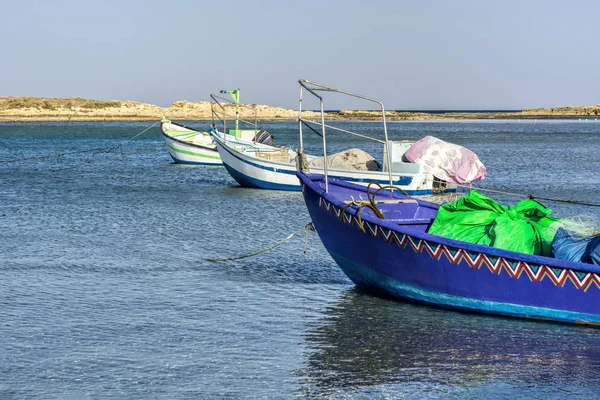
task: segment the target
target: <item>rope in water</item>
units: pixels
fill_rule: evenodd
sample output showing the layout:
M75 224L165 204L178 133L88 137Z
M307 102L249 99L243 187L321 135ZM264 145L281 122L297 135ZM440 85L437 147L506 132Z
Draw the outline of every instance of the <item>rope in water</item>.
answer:
M139 150L134 152L122 154L114 157L107 158L102 160L86 163L79 164L72 166L61 168L54 169L54 171L64 170L81 167L98 164L106 162L135 155L152 151L160 148L165 146L165 143L161 143L160 145L155 146Z
M139 133L128 139L122 142L119 146L124 143L128 142L136 138L144 133L148 131L155 126L161 122L159 121L156 122Z
M508 195L527 198L537 200L541 200L564 203L581 205L595 207L600 207L600 203L591 203L578 200L561 199L545 197L537 196L530 194L524 194L497 190L481 188L476 188L476 190L483 192L487 192ZM458 187L468 188L470 190L474 189L473 187L466 185L460 185L459 183Z
M263 253L273 249L286 242L296 235L302 232L302 231L306 231L306 241L304 249L304 254L306 254L306 251L308 239L308 231L314 231L314 227L311 221L300 229L287 236L287 237L271 245L266 248L256 252L240 256L235 257L221 258L204 258L201 260L212 262L220 262L237 260L252 257Z
M149 130L157 125L160 121L148 127L142 131L130 138L125 140L118 144L109 148L98 148L66 153L57 153L45 155L16 159L4 160L0 160L0 163L9 163L26 161L56 157L60 157L68 155L80 154L87 153L109 153L119 148L124 144L136 138Z
M577 200L573 200L559 199L534 196L530 194L529 197L531 199L536 199L548 201L567 203L575 204L580 205L596 207L600 207L600 203L590 203L582 201Z
M23 158L17 159L4 160L0 160L0 163L9 163L25 161L48 158L56 157L60 157L69 155L86 153L91 152L98 152L98 153L102 152L106 153L110 152L113 148L105 149L107 148L98 148L94 149L80 151L65 153L57 153L46 155L30 157Z

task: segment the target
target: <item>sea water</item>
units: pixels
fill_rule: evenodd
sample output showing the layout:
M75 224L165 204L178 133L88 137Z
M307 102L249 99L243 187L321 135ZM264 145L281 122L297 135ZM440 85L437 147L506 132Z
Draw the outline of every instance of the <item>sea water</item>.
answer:
M512 398L597 398L600 388L600 330L580 327L447 311L371 295L356 288L339 269L312 232L306 245L304 232L269 252L236 261L210 263L206 258L235 257L259 251L301 229L310 220L300 193L240 188L222 167L192 167L172 164L157 126L136 137L153 123L2 123L0 128L0 399L96 399L329 398L335 399ZM600 203L600 121L526 121L389 122L389 138L416 140L428 134L475 150L487 168L488 178L475 186L504 192ZM554 210L553 215L598 223L600 208L566 203L543 202ZM275 135L277 143L298 147L298 130L295 122L274 122L261 125ZM362 139L329 133L330 152L365 145ZM380 125L373 122L340 122L341 127L369 135L381 135ZM318 155L321 138L305 132L306 151ZM523 197L487 193L507 205ZM382 146L374 142L365 146L373 155L381 155ZM196 122L189 125L205 129L208 123Z

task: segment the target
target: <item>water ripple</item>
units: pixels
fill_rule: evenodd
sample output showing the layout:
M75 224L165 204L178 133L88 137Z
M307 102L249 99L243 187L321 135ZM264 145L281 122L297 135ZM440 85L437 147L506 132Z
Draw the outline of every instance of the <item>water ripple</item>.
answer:
M594 398L600 386L600 347L597 330L444 311L400 302L356 290L331 259L315 233L310 234L306 255L303 233L261 256L226 262L207 262L206 258L236 257L264 249L310 222L300 194L239 188L222 167L186 167L172 164L164 148L117 160L108 159L163 143L157 128L134 141L123 142L147 127L148 123L0 123L0 159L28 158L61 153L65 155L0 165L0 398L86 399L207 398L330 398L334 399L455 398ZM599 124L552 121L548 123L485 121L477 122L394 122L388 127L391 138L418 139L429 134L466 146L478 153L488 170L488 178L479 186L513 192L596 202ZM600 220L600 210L565 204L549 204L557 215ZM297 144L297 128L294 122L265 123L279 143ZM362 145L363 141L331 134L330 151ZM375 123L343 122L345 128L378 134ZM306 151L319 154L319 137L307 136ZM118 153L100 153L93 150L120 145ZM367 145L369 152L381 155L381 146ZM498 195L498 200L512 204L519 199Z

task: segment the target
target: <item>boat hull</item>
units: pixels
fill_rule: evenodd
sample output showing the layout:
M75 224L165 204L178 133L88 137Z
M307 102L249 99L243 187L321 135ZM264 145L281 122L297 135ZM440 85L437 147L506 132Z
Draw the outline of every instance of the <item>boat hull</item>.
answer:
M265 189L292 191L300 191L301 188L294 167L280 163L271 162L253 157L249 157L235 150L233 146L235 142L230 141L227 143L215 137L215 143L224 165L230 174L241 186Z
M342 270L355 284L391 294L398 297L439 307L517 317L596 325L600 325L600 268L589 265L524 254L446 239L384 221L364 216L362 230L353 208L346 209L332 193L331 182L329 195L325 193L312 177L299 173L303 186L304 199L316 229L325 247Z
M161 131L168 149L169 154L175 163L194 165L223 165L213 141L208 139L206 144L199 144L188 142L183 139L190 135L203 135L204 133L194 131L188 128L168 122L163 122L161 126ZM173 127L178 131L172 131Z
M243 152L236 150L236 145L249 146L245 143L226 142L216 136L215 142L220 156L226 168L232 177L242 186L266 189L294 191L301 191L301 186L296 174L296 163L285 163L249 156ZM393 184L401 188L410 195L433 194L433 176L424 174L406 175L394 174L393 179ZM389 185L389 175L385 173L376 173L369 171L349 171L330 169L328 173L330 178L352 182L363 185L367 185L372 182L376 182L382 185ZM323 169L317 168L310 168L310 173L323 174ZM452 186L443 192L452 192L457 189Z

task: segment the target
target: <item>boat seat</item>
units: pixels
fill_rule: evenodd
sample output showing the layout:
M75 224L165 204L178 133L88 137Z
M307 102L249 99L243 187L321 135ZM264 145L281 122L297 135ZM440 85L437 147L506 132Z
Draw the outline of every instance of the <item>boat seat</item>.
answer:
M431 224L434 220L434 218L398 218L396 219L386 219L385 221L394 223L400 225L423 225L423 224L427 225Z
M376 205L377 204L394 204L407 203L418 204L418 201L414 199L385 199L383 200L375 200Z
M400 218L396 219L389 219L385 221L398 225L402 226L422 232L427 232L434 220L434 218Z
M419 204L416 199L382 199L375 201L377 208L383 215L385 220L392 221L399 221L403 222L408 221L415 220L414 216L418 216ZM363 215L365 214L374 215L373 211L368 207L364 207L362 210ZM353 208L361 206L349 201L343 202L347 205L353 204ZM362 199L360 204L367 206L371 203ZM417 225L423 222L415 222ZM421 220L420 218L416 218L417 221ZM400 207L399 204L405 204Z

